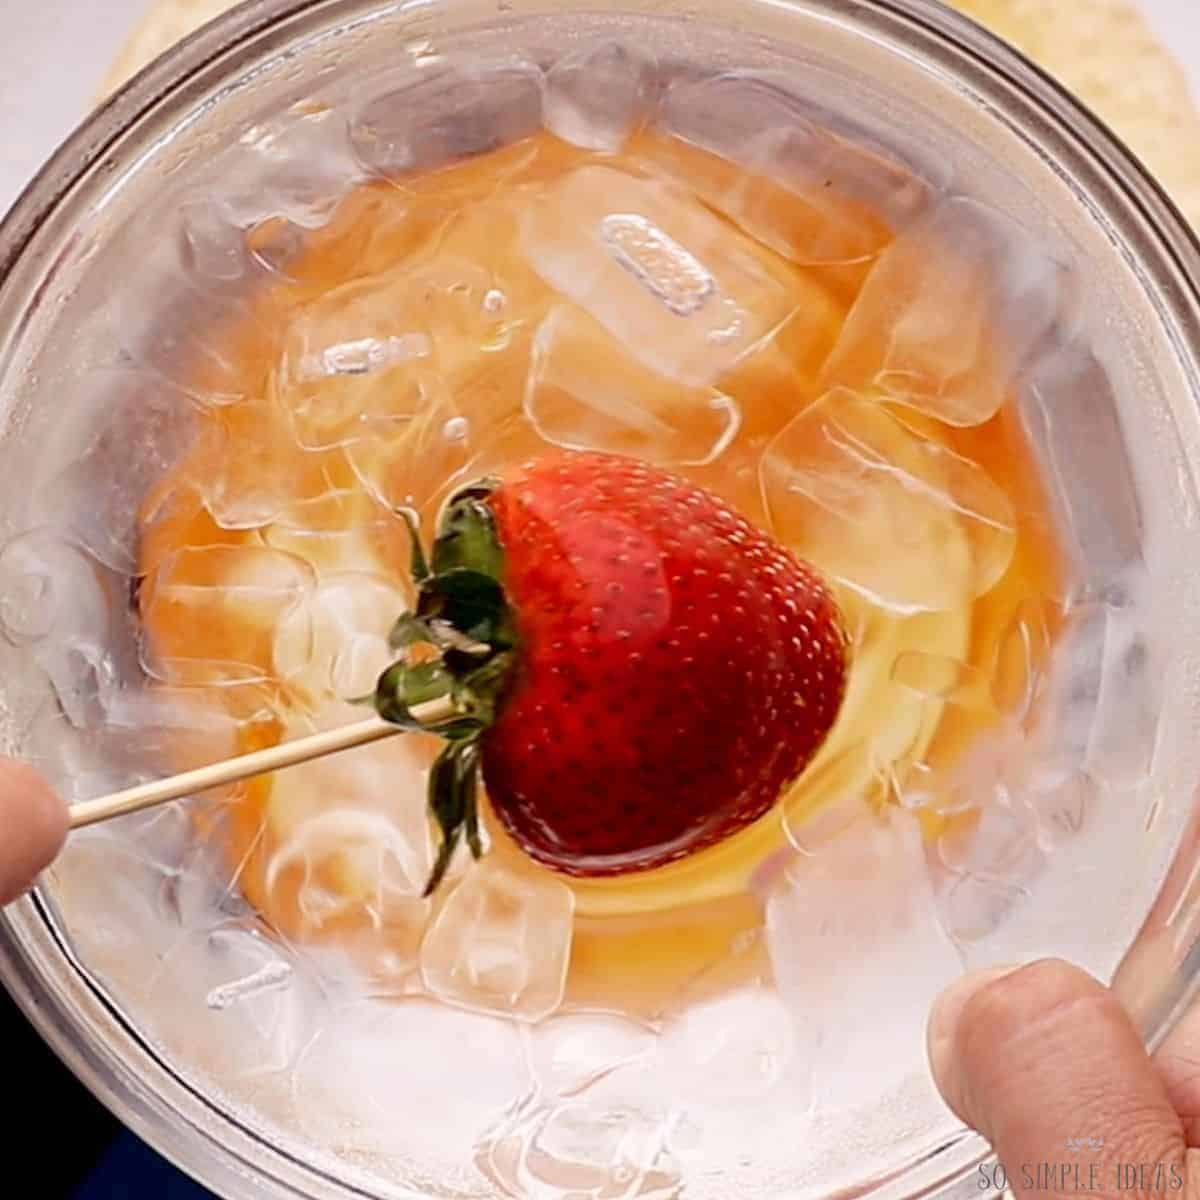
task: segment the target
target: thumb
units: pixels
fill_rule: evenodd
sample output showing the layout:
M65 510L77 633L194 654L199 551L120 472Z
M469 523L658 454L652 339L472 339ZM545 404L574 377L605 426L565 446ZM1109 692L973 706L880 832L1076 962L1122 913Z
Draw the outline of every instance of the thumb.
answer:
M1110 991L1085 972L1060 961L1045 960L1014 971L977 972L955 983L937 1002L929 1026L929 1059L936 1083L952 1111L989 1141L1017 1197L1090 1193L1127 1199L1142 1196L1184 1195L1187 1151L1183 1127L1128 1015ZM1003 1186L1003 1180L990 1177L980 1187Z

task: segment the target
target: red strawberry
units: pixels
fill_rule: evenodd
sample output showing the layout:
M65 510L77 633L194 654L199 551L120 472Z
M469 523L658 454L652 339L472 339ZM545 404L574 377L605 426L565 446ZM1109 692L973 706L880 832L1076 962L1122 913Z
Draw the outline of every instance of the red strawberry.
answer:
M714 496L687 481L632 459L577 452L528 463L499 482L466 489L447 509L430 570L417 552L422 604L397 626L398 644L432 640L443 651L440 662L416 668L402 664L383 677L375 702L385 716L404 721L409 704L447 693L459 696L463 715L441 728L452 741L431 783L431 803L442 827L444 852L431 891L463 831L475 850L475 773L480 762L494 811L514 839L534 858L559 872L589 876L612 875L663 865L726 837L763 816L821 746L838 715L845 687L847 644L833 596L814 571Z

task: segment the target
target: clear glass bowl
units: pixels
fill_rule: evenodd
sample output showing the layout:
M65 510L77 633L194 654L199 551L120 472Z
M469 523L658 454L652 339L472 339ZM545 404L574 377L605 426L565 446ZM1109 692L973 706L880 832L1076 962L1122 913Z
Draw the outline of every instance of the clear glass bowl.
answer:
M95 709L141 675L127 599L135 554L133 510L172 458L171 365L213 317L237 303L242 280L220 232L283 214L293 234L321 224L347 180L399 144L374 102L386 113L451 114L422 125L426 153L464 153L529 133L528 73L595 39L621 39L655 60L659 82L756 71L841 136L888 149L941 188L979 198L1017 222L1079 285L1054 330L1074 351L1022 374L1018 400L1074 560L1072 623L1061 674L1043 697L1061 755L1041 836L1018 845L1053 870L967 874L961 891L936 902L995 914L981 931L955 938L955 967L1056 953L1115 980L1153 1045L1194 994L1194 887L1200 577L1197 252L1184 223L1120 144L1034 68L964 19L922 0L817 0L585 5L561 0L260 2L233 12L158 61L89 120L32 184L0 229L0 390L6 422L0 450L0 651L6 748L36 759L74 796L92 795L153 768L151 731L128 715L123 737L96 734ZM324 1041L325 1079L362 1091L366 1059L409 1085L394 1109L384 1091L348 1111L297 1090L294 997L312 984L299 957L282 970L268 942L239 928L222 950L262 1002L239 1010L239 996L181 975L177 953L186 930L138 923L170 882L169 908L178 915L189 903L173 865L190 837L179 808L125 827L144 853L121 858L107 834L79 837L36 894L0 917L0 976L63 1059L138 1135L225 1197L495 1195L473 1155L480 1128L503 1128L509 1051L526 1064L538 1029L409 1006L403 1019L368 1012L375 1042ZM697 1121L686 1096L616 1091L557 1132L581 1171L574 1184L499 1172L512 1191L533 1196L671 1196L686 1179L689 1197L967 1194L985 1147L946 1116L920 1067L919 1022L939 979L920 992L885 995L885 1015L865 1049L826 1052L818 1085L855 1096L834 1109L801 1090L779 1092L770 1149L746 1141L730 1113ZM589 1063L614 1031L589 1023L549 1048ZM874 945L892 983L916 968L886 939ZM441 81L406 107L394 95L431 77ZM859 987L889 989L889 978L866 972ZM904 1029L900 1074L885 1065ZM484 1061L483 1082L465 1077L473 1056ZM327 134L348 113L350 137Z

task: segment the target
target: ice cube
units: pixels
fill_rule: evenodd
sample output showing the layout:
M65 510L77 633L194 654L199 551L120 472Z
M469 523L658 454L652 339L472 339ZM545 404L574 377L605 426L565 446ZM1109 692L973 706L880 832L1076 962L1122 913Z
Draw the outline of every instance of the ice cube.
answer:
M1092 739L1104 682L1109 609L1101 604L1084 604L1073 608L1066 615L1044 675L1035 693L1030 721L1030 739L1037 783L1046 787L1067 778L1084 765Z
M683 1106L740 1106L767 1096L781 1080L797 1049L793 1018L774 989L763 987L746 987L689 1008L671 1017L663 1033L660 1059Z
M415 169L430 170L473 155L482 154L533 135L541 125L543 77L537 65L517 60L457 64L441 58L417 71L408 85L369 100L350 121L350 138L360 163L370 173L389 177L402 176Z
M109 568L131 574L137 566L137 526L139 510L154 485L184 457L196 438L195 405L180 389L140 371L103 370L91 374L95 395L83 402L96 409L82 444L70 457L70 463L39 487L35 503L70 532L70 537Z
M939 839L937 846L939 861L954 873L1025 889L1044 867L1046 854L1033 811L1023 804L1001 803L994 797L981 797L977 812L962 820L955 821Z
M1009 921L1029 902L1034 884L1046 867L1049 846L1041 818L1021 799L997 795L978 797L979 805L972 814L955 817L937 841L937 860L948 869L938 887L937 904L943 926L964 954L968 966L987 965L986 958L976 964L972 945L983 941Z
M892 766L891 774L900 804L912 810L923 810L943 816L974 807L991 795L1006 768L1006 759L1014 753L1012 730L1000 723L992 698L991 680L982 670L956 657L906 650L893 662L891 678L895 688L920 698L927 710L926 729L935 736L918 761L900 762ZM980 727L987 728L987 736L979 737Z
M651 1058L656 1050L657 1039L652 1029L621 1016L604 1012L568 1012L552 1016L531 1027L529 1034L529 1059L536 1081L549 1095L568 1096L580 1091L603 1076L623 1067Z
M249 251L244 231L237 226L232 215L219 200L213 197L189 199L181 205L178 216L180 265L185 273L203 286L223 286L243 280L254 271L255 261Z
M407 530L401 518L360 488L339 488L290 504L262 533L264 541L271 547L299 556L312 565L322 577L341 572L370 572L378 569L379 564L394 564L406 561L408 546Z
M764 498L776 536L828 574L878 604L902 612L947 611L990 589L1006 572L1016 545L1015 521L1011 502L980 466L937 443L921 438L873 400L847 389L836 389L803 411L768 446L760 466Z
M787 319L794 305L778 266L760 249L673 186L643 178L611 165L586 165L571 172L533 196L522 217L521 247L534 269L550 285L588 311L634 356L653 371L694 387L708 387L766 339Z
M294 972L290 964L280 960L267 962L249 975L214 988L206 998L207 1007L216 1011L223 1011L252 1000L268 992L285 987L290 983Z
M295 606L282 617L275 634L273 657L276 673L304 691L312 703L337 698L347 700L372 693L379 675L395 658L388 645L388 635L398 616L410 606L410 598L395 580L363 572L345 572L326 575L312 592L306 606Z
M109 571L68 543L57 529L41 527L14 538L0 550L0 629L11 643L32 646L32 657L50 682L63 714L77 729L98 726L111 696L125 684L137 665L126 662L119 639L128 602L128 580Z
M135 776L161 774L198 767L225 760L268 738L278 721L278 699L268 689L250 685L214 689L155 685L149 689L127 687L107 697L103 724L94 730L95 751L133 783ZM204 792L205 801L215 803L242 795L242 784Z
M429 391L437 385L428 370L433 350L429 313L413 311L414 282L397 275L382 279L357 280L344 285L303 308L289 324L278 381L278 401L289 416L297 443L304 449L327 449L365 439L386 439L396 436L398 428L427 407Z
M293 1097L301 1128L317 1144L337 1150L358 1150L422 1164L447 1160L451 1168L460 1172L474 1144L506 1106L518 1099L528 1084L520 1039L513 1023L450 1008L422 997L389 1002L365 1002L330 1011L322 1029L303 1055L294 1076Z
M435 737L407 735L295 767L272 778L268 826L264 842L266 891L279 911L294 911L309 935L352 928L374 932L397 956L412 963L430 909L421 896L434 859L425 794L428 768L440 745ZM345 704L327 704L310 720L296 718L283 732L289 738L354 721L356 710Z
M546 75L544 110L544 124L559 138L586 149L607 152L619 151L632 132L646 120L654 99L656 64L651 57L634 47L619 41L606 40L583 46L557 61Z
M564 993L573 933L574 895L569 887L547 875L515 873L497 862L485 860L468 872L449 897L428 930L421 948L421 970L426 985L433 994L453 1003L531 1021L549 1016L560 1006Z
M183 937L154 970L144 1007L152 1036L195 1070L201 1070L217 1080L250 1078L289 1071L316 1030L320 1006L320 990L301 964L259 930L232 925Z
M1013 613L1010 623L997 644L995 663L992 670L992 694L997 710L1023 722L1028 715L1042 671L1050 652L1050 642L1048 617L1049 603L1040 597L1030 596L1021 601Z
M767 937L779 991L800 1024L798 1051L812 1055L815 1101L821 1111L863 1106L897 1089L914 1076L926 1076L925 1027L934 998L963 969L959 955L941 927L927 870L921 830L913 817L894 810L884 818L870 817L838 838L836 844L817 857L797 857L766 901Z
M1024 748L1012 731L1005 727L994 727L981 737L978 733L978 717L946 704L936 719L937 736L920 760L902 765L892 773L894 793L900 806L911 812L943 821L978 812L983 805L1007 801L1007 775L1020 769Z
M476 1150L476 1163L491 1182L509 1196L545 1200L666 1200L677 1195L682 1181L679 1166L666 1147L672 1123L653 1074L643 1066L631 1066L611 1073L570 1098L530 1096L484 1137Z
M143 607L147 625L156 631L157 641L144 647L143 660L149 675L173 684L266 682L274 677L273 647L276 631L285 620L292 622L293 639L302 638L311 646L311 620L302 628L316 581L311 567L300 558L262 545L185 547L167 557L145 585Z
M298 259L306 247L306 235L303 229L285 217L276 215L252 222L245 230L243 235L247 252L255 267L270 276L290 281Z
M741 424L738 402L711 387L691 387L656 373L629 356L619 342L587 314L569 305L553 309L537 332L524 402L526 414L543 438L557 446L625 454L658 464L699 465L711 463L730 445Z
M1125 600L1123 582L1142 560L1143 517L1111 376L1091 350L1079 344L1050 344L1029 367L1017 394L1019 410L1046 478L1050 481L1062 517L1072 533L1078 568L1083 573L1086 598L1119 603Z
M963 948L970 967L969 948L971 943L982 941L997 930L1011 915L1028 893L1022 886L1001 880L983 879L969 875L951 877L944 892L939 895L938 906L944 928L950 937Z
M770 72L735 71L699 80L682 80L669 87L660 106L658 127L670 137L649 142L645 154L774 250L802 265L834 265L868 261L880 252L898 229L906 227L928 205L932 189L912 168L862 135L841 136L829 114L796 91L795 80ZM717 162L699 164L694 155L680 155L675 141L698 147L738 167Z
M192 279L189 286L181 286L170 308L161 313L147 307L147 313L156 312L157 320L144 328L130 327L129 306L117 307L103 336L117 349L103 370L135 377L130 386L179 392L201 410L223 409L244 402L259 386L247 371L247 363L233 343L214 334L239 321L248 327L257 319L246 296L238 294L234 284L219 292L214 285L205 290ZM259 322L255 332L264 342L274 336L272 324Z
M180 480L201 497L203 505L218 526L231 531L257 530L267 526L303 499L328 492L331 480L344 474L344 454L339 448L297 455L294 434L283 410L266 399L238 403L204 426L195 449L184 465Z
M98 640L106 634L108 627L107 597L95 566L55 528L43 525L12 538L0 550L0 629L15 646L44 641L58 627L64 632L91 632Z
M1078 771L1048 787L1037 788L1031 786L1016 792L1016 799L1030 810L1037 823L1039 843L1047 853L1080 834L1084 829L1101 797L1102 785L1086 771Z
M308 933L319 933L349 914L363 911L375 929L399 929L402 940L410 942L423 926L429 905L419 898L428 873L428 837L414 837L387 814L351 807L358 797L344 785L353 785L357 771L342 769L335 777L331 771L323 772L323 782L331 789L324 794L330 810L304 819L290 828L286 840L273 851L264 877L268 895L278 892L290 872L298 872L295 902ZM294 787L285 792L284 804L290 803L295 793Z
M162 921L152 902L171 866L143 855L135 843L106 827L78 831L45 875L46 889L75 948L93 974L103 980L122 979L130 962L153 962L155 957L165 955L179 938L178 926Z
M243 151L233 161L234 171L222 181L223 204L234 222L244 230L276 217L306 229L318 229L329 221L343 198L362 177L347 136L342 113L328 104L302 99L277 116L246 128L238 140Z
M188 830L190 844L180 855L178 867L165 872L157 893L157 907L170 924L185 930L204 932L225 921L249 921L255 916L241 890L244 861L232 869L217 841L229 835L229 814L200 811L193 800ZM207 840L198 845L200 835Z
M477 438L469 418L465 418L454 402L439 390L433 403L389 441L364 441L348 446L345 451L354 474L370 496L388 510L406 508L421 510L460 475L478 451Z
M1165 668L1137 608L1116 608L1101 604L1082 604L1068 610L1047 668L1034 697L1030 735L1033 758L1034 787L1045 789L1068 779L1081 770L1115 787L1136 786L1148 776L1156 746L1163 705L1163 679Z
M848 316L824 374L830 383L862 388L877 388L893 400L953 426L976 426L992 418L1007 398L1020 372L1050 333L1071 299L1068 270L1032 247L1030 235L979 202L959 197L947 200L901 236L880 256Z

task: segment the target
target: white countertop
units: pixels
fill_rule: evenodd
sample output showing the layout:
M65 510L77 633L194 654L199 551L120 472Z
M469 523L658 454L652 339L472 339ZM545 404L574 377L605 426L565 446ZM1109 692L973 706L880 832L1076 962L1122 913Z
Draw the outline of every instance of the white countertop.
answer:
M150 5L148 0L0 0L0 175L0 212L6 210L35 171L83 116L106 71L140 14ZM1200 96L1200 0L1140 0L1162 37L1191 68L1194 88ZM1086 5L1092 0L1043 0L1047 3Z

